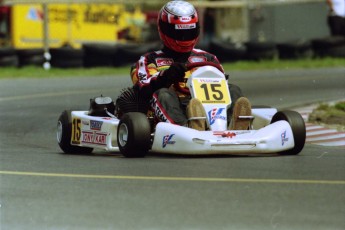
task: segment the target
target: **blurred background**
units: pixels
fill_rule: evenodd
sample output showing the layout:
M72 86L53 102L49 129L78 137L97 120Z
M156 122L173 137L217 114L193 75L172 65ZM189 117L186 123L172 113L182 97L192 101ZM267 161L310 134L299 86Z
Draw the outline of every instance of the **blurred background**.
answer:
M41 65L46 62L58 68L79 67L118 66L134 63L145 52L160 49L161 45L157 29L156 22L159 10L168 1L142 0L74 0L1 0L0 5L0 66L10 66ZM345 37L331 35L327 22L329 8L325 0L243 0L211 1L189 1L197 8L202 26L201 35L197 47L215 54L223 62L243 60L284 59L310 58L327 56L338 57L345 57Z

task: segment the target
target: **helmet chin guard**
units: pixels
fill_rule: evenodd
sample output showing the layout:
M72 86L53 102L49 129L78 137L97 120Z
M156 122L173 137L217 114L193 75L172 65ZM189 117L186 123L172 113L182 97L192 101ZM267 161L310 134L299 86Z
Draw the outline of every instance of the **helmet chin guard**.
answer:
M158 19L158 29L160 37L166 47L177 52L188 52L192 51L198 40L200 32L200 28L198 15L196 10L193 5L187 2L178 0L180 1L172 1L164 5L160 11Z
M194 47L197 42L197 39L192 40L188 41L180 41L172 39L166 36L165 35L165 39L162 39L164 43L164 45L173 50L176 52L183 53L187 52L191 52L192 51Z

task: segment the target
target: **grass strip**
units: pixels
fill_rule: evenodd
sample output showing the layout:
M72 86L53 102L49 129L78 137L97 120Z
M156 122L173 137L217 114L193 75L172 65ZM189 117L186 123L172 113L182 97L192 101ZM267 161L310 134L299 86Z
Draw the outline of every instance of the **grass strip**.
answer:
M0 79L9 78L38 78L61 77L76 77L99 76L129 75L130 65L126 66L120 67L107 67L85 68L70 68L66 69L58 68L53 68L49 70L45 70L38 66L27 66L19 68L11 67L0 67ZM223 63L223 66L226 72L237 71L264 70L276 70L299 69L308 69L338 67L344 67L345 59L343 58L323 58L321 59L312 59L290 60L273 60L251 61L241 61L229 63Z

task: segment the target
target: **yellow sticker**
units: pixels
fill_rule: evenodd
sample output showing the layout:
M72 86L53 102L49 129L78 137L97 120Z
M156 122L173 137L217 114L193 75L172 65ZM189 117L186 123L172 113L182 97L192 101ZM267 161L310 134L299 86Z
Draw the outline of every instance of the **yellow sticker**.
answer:
M74 118L72 121L72 127L71 140L73 144L80 144L81 134L81 120L77 118Z
M228 89L228 85L226 80L224 79L199 79L195 78L197 79L193 79L193 84L195 95L203 104L230 104L231 101Z

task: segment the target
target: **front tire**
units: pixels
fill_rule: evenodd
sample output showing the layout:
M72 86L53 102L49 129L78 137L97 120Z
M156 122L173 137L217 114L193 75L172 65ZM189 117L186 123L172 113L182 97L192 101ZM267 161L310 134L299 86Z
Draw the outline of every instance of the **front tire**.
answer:
M119 124L117 132L117 140L120 151L124 156L129 158L140 157L145 157L151 146L151 127L149 122L145 114L138 112L132 112L128 113L125 113L122 117Z
M271 121L271 123L278 122L276 121L284 120L288 122L289 123L293 133L294 143L295 143L294 148L281 152L281 154L286 155L295 155L299 154L302 150L305 144L306 136L306 130L305 123L302 117L298 112L292 111L278 111L273 117Z
M76 146L71 145L71 141L72 125L71 111L70 110L66 110L61 113L61 114L58 120L57 129L57 140L60 147L63 151L64 153L73 154L90 154L93 150L93 148L84 147Z

